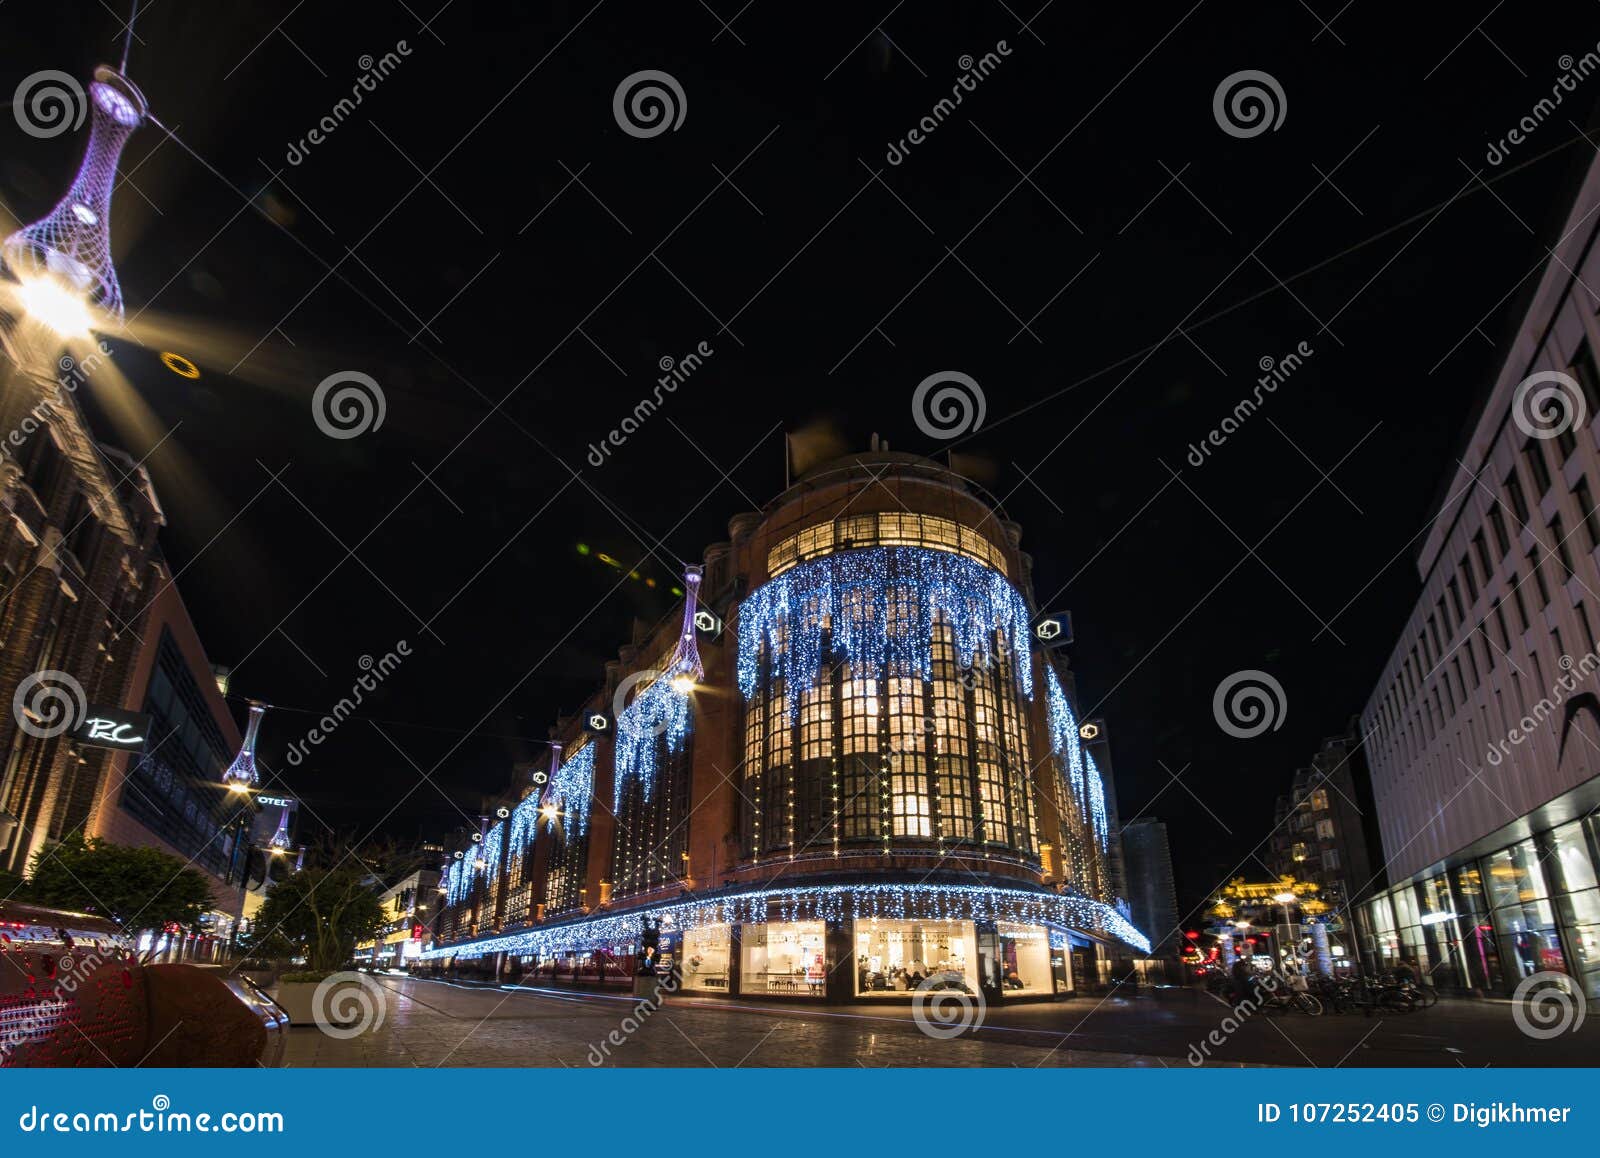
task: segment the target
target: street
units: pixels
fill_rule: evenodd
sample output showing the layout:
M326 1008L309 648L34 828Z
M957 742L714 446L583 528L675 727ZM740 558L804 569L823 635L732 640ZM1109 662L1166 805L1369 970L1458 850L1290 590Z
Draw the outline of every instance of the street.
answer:
M1230 1012L1202 994L1176 993L1159 997L1082 999L988 1009L981 1028L952 1040L935 1040L919 1030L908 1007L797 1007L673 996L659 1009L625 1025L637 1002L621 995L468 986L392 976L373 979L384 989L384 1017L372 1030L341 1040L312 1027L292 1030L285 1064L292 1066L951 1066L1182 1066ZM1402 1017L1253 1015L1211 1050L1206 1064L1304 1066L1591 1066L1600 1055L1600 1031L1591 1024L1548 1041L1533 1040L1516 1027L1509 1002L1462 999Z

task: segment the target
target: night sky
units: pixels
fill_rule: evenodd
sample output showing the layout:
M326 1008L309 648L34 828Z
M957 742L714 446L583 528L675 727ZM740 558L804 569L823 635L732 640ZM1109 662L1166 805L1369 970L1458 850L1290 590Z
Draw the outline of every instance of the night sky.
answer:
M1229 875L1266 871L1250 859L1294 770L1362 708L1417 591L1414 549L1477 397L1494 374L1586 162L1600 78L1590 77L1497 165L1486 154L1600 37L1595 5L1429 7L1431 20L1378 3L1112 5L982 3L799 7L766 3L538 5L386 0L330 6L156 2L139 19L129 67L157 114L205 163L147 126L128 147L112 230L135 341L118 342L118 362L149 414L136 424L116 383L94 386L88 403L106 439L148 459L169 516L164 544L213 662L234 666L234 692L301 710L269 713L260 754L307 806L302 825L414 839L459 825L595 686L633 620L667 612L674 569L783 487L782 429L863 451L875 431L903 451L961 454L1024 529L1040 601L1073 611L1082 707L1108 722L1122 816L1167 820L1186 911ZM80 78L121 50L108 5L33 1L0 11L4 87L49 68ZM36 139L6 120L0 179L4 210L29 221L53 205L77 165L83 134ZM1269 671L1287 694L1281 727L1251 741L1228 737L1211 715L1214 688L1242 668ZM955 443L928 438L912 419L913 388L944 369L971 375L987 402L983 425ZM345 441L322 435L311 415L316 384L346 369L372 376L387 402L382 427ZM374 658L405 639L413 653L352 722L296 769L283 756ZM642 69L670 73L687 98L681 126L646 139L623 132L612 108L618 83ZM1270 73L1286 97L1282 124L1249 138L1225 134L1212 110L1218 84L1241 69ZM713 354L600 468L586 459L674 360L705 344ZM1313 354L1203 466L1186 459L1275 361L1304 343ZM929 135L892 165L887 154L987 52L1000 62ZM287 154L401 40L398 64L321 143ZM197 381L163 368L163 349L198 363Z

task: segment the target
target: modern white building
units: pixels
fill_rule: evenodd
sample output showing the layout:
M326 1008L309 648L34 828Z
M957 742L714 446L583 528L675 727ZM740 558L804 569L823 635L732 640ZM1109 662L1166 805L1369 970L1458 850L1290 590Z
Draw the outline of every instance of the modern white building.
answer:
M1516 339L1453 467L1432 523L1417 541L1421 594L1362 715L1389 890L1357 907L1367 961L1380 969L1407 958L1438 987L1505 994L1536 972L1568 973L1592 996L1600 996L1600 928L1596 812L1600 802L1600 563L1600 516L1595 507L1600 488L1600 368L1600 293L1600 168L1591 167L1536 287Z

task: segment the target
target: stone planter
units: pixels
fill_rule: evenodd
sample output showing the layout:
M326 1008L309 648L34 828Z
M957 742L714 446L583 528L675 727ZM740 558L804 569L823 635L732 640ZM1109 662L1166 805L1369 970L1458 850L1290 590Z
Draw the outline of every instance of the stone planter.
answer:
M288 1014L292 1027L318 1025L317 1014L320 1005L323 1020L331 1025L339 1024L331 1020L330 1013L355 1007L356 1003L339 999L343 990L360 990L364 987L356 975L350 975L350 980L336 980L329 984L322 982L279 982L272 995ZM318 999L318 988L326 984L327 988Z

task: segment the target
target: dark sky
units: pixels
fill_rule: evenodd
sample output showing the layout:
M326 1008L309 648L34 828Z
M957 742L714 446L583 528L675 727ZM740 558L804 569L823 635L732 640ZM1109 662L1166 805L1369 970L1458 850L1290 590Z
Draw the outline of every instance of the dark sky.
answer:
M1485 155L1600 37L1594 5L1419 7L1365 3L1142 5L892 5L595 4L397 3L196 5L164 0L140 18L129 71L205 165L148 127L129 146L113 225L120 276L144 348L121 346L120 363L153 416L142 432L103 417L112 439L149 458L171 519L164 542L212 658L235 667L235 691L320 712L351 688L360 661L408 641L414 653L367 707L385 726L349 725L297 769L282 758L313 717L269 714L261 754L323 824L416 836L473 813L554 719L589 693L635 617L665 612L671 564L726 536L726 519L782 488L781 426L829 422L857 449L876 430L901 450L943 451L912 422L911 392L929 373L959 369L982 386L988 414L959 448L990 463L986 484L1023 526L1039 596L1075 613L1074 665L1087 706L1108 720L1124 819L1146 811L1170 823L1183 900L1195 904L1255 847L1293 770L1363 705L1416 592L1412 550L1477 394L1493 373L1587 157L1591 78L1499 165ZM83 76L115 52L119 20L91 0L4 7L4 86L45 68ZM6 125L0 197L24 221L46 211L70 178L82 136L35 139ZM1255 740L1230 739L1212 717L1213 689L1239 669L1265 669L1286 689L1282 726ZM348 441L325 437L311 419L312 390L342 369L370 374L387 400L383 427ZM612 97L623 77L648 68L671 74L687 97L681 126L646 140L620 130ZM1218 83L1242 69L1270 73L1286 96L1283 123L1249 139L1224 134L1212 110ZM585 455L654 385L658 362L706 343L715 353L602 468ZM1203 467L1184 460L1275 360L1306 342L1315 353ZM1010 53L899 165L885 155L1000 40ZM296 165L285 154L402 39L410 55ZM662 587L624 580L578 543L635 564ZM163 348L201 365L194 382L161 367Z

